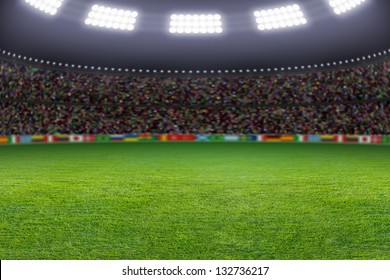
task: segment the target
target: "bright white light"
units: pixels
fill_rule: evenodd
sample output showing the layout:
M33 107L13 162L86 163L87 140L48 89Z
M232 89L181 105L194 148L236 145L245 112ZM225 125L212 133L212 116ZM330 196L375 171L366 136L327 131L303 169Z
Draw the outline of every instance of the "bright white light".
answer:
M223 31L221 17L219 14L191 14L193 15L187 14L188 15L180 14L173 14L169 17L171 18L169 31L170 33L189 34L209 34L222 33Z
M101 28L105 28L126 31L131 31L135 29L136 18L139 14L135 11L126 10L108 7L97 5L93 5L85 21L85 24L88 25L96 26Z
M61 7L62 3L65 0L26 0L24 1L33 7L43 12L51 15L55 15L60 7Z
M339 15L340 14L345 13L349 11L362 4L366 0L329 0L329 3L330 5L333 9L335 13Z
M256 19L256 23L258 24L258 29L263 31L264 30L278 29L285 28L289 28L295 26L307 24L307 20L301 10L299 5L295 4L294 5L286 6L272 9L257 11L253 12Z

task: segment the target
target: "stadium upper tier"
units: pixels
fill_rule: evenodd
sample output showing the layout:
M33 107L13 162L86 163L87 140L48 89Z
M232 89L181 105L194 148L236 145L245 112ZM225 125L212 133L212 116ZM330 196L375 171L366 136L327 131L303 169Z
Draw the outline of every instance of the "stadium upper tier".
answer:
M390 60L358 67L298 74L282 75L230 77L173 77L110 75L46 69L3 60L0 64L0 134L45 134L64 133L87 134L105 133L109 134L122 133L232 133L257 134L261 133L314 134L338 133L343 134L390 134Z
M137 72L166 72L205 73L232 71L257 72L276 72L284 69L291 71L312 67L324 68L328 64L351 64L359 58L382 54L389 49L390 41L388 34L390 2L369 0L293 0L289 1L261 0L236 1L200 0L194 1L172 0L161 1L149 0L114 0L104 3L94 0L77 1L73 0L5 0L0 3L0 25L8 27L0 29L0 49L20 56L50 63L74 65L81 68L126 69Z

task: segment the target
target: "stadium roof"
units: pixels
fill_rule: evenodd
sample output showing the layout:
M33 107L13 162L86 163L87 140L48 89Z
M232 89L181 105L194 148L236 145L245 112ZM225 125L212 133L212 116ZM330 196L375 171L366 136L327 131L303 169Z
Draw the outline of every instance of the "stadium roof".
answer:
M166 0L162 1L150 0L65 0L53 16L34 9L23 0L2 0L0 4L0 49L26 57L47 61L67 63L77 65L113 68L172 70L180 71L242 69L263 69L300 68L304 66L349 61L379 53L390 49L390 1L380 0L367 0L359 6L341 15L335 13L327 0L223 0ZM137 20L131 33L118 30L102 29L86 25L85 21L91 8L95 4L137 11ZM223 33L187 35L169 33L171 14L217 14L222 17ZM259 30L254 12L295 4L298 4L307 22L303 25L273 30Z

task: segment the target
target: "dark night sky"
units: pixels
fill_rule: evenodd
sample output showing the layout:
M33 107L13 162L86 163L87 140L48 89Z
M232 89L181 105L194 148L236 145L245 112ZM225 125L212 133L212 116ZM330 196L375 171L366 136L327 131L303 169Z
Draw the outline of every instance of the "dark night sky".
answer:
M101 0L66 0L58 14L54 17L47 16L33 10L22 0L0 0L0 48L23 55L46 60L92 66L132 68L141 69L202 70L271 68L324 63L359 57L390 48L390 0L368 0L360 7L346 15L336 17L326 0L201 0L192 1L188 0ZM181 36L168 34L169 14L176 12L190 13L208 12L219 13L223 16L224 34L217 36ZM84 25L84 19L90 7L95 3L123 8L136 9L139 13L135 32L127 33L91 28ZM288 30L261 32L257 30L253 16L253 10L263 8L271 8L298 2L309 21L307 25Z

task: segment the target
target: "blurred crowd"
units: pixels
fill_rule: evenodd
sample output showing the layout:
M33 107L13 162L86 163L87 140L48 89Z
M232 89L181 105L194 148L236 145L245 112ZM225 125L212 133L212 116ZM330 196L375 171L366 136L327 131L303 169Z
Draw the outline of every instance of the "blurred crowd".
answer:
M352 134L390 134L390 61L346 69L339 69L297 74L277 74L266 76L220 77L158 77L152 76L146 77L89 73L39 68L34 66L0 60L0 134L52 134L57 133L90 134L105 133L109 134L124 133L217 133L258 134L262 133L277 134L320 134L329 133Z

